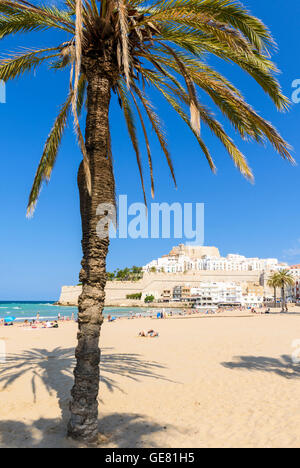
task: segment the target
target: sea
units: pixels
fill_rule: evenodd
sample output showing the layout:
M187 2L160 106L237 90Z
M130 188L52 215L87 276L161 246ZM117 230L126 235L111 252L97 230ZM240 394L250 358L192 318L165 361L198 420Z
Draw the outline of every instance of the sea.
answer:
M35 319L39 312L40 320L53 320L57 318L59 313L61 317L70 318L73 312L75 319L78 311L77 307L61 306L57 306L53 301L0 301L0 319L13 316L16 321L21 321ZM158 311L157 309L141 308L128 308L106 307L104 310L104 317L109 315L117 317L125 317L133 314L145 316L156 314Z

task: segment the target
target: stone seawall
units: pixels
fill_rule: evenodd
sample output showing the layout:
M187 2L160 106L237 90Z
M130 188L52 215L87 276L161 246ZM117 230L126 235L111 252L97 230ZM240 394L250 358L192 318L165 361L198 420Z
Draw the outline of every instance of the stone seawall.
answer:
M139 281L133 282L108 281L106 287L106 306L137 306L144 302L125 299L128 294L142 293L142 298L151 293L157 300L165 290L172 290L175 286L182 285L188 285L191 287L197 287L202 282L230 281L243 284L252 283L259 283L260 279L260 272L255 271L241 272L206 271L196 271L198 272L184 274L156 273L145 273L143 278ZM77 306L78 302L78 298L82 290L81 286L63 286L61 292L58 304L63 305Z
M58 305L71 306L77 306L78 304L78 298L82 291L82 287L80 286L62 286L60 297L57 303Z

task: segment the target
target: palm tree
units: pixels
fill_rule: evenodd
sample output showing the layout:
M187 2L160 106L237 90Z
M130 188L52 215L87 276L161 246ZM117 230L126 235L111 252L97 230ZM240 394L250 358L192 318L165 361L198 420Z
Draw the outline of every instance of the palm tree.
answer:
M277 299L277 287L279 287L278 280L278 273L276 272L277 273L273 273L271 277L268 279L267 284L270 287L274 289L274 307L276 307Z
M200 122L206 125L221 142L237 167L246 178L253 180L253 175L246 159L209 108L202 104L199 92L207 94L243 139L263 143L266 139L284 159L293 162L288 145L272 125L261 117L245 100L239 90L225 77L204 60L207 53L236 65L252 77L271 99L279 111L288 109L288 100L283 94L275 75L277 71L270 54L276 44L265 25L235 0L158 0L153 2L142 0L63 0L62 7L42 5L38 0L33 3L23 0L0 0L0 39L13 34L56 29L65 33L65 41L42 49L21 50L0 60L0 80L11 80L36 69L39 65L48 64L50 69L59 70L70 69L70 79L67 85L67 95L45 144L29 198L28 215L33 213L43 182L49 181L70 113L72 113L78 140L83 156L78 172L78 182L83 233L82 238L83 257L80 277L83 287L79 302L78 322L79 327L74 386L72 390L71 415L69 434L74 438L89 441L96 440L98 431L97 424L100 350L99 345L100 330L103 320L104 290L107 279L106 260L109 244L108 221L104 214L98 215L97 207L103 204L115 207L115 187L110 138L109 111L112 94L115 94L124 115L136 157L145 198L142 164L136 131L135 116L140 123L146 145L150 176L152 197L154 193L154 180L148 127L151 125L167 160L175 184L175 176L166 138L159 119L147 94L149 88L155 88L192 131L212 171L216 169L212 156L200 133ZM80 130L80 115L86 107L85 140ZM104 221L105 235L97 236L97 223Z
M286 286L293 286L295 283L294 279L289 270L285 269L280 271L277 274L277 286L281 288L281 294L282 312L285 312L286 308Z

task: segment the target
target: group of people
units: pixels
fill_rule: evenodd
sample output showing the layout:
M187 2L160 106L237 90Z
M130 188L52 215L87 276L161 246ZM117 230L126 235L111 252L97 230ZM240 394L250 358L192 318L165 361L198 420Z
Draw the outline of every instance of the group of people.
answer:
M255 308L251 308L251 313L256 314L270 314L271 311L270 308L265 309L264 311L261 309L260 308L258 312Z
M57 328L59 327L58 322L57 320L53 321L49 321L49 320L41 322L37 320L31 320L33 321L25 320L23 324L23 327L26 328L31 328L35 329L40 328Z
M69 317L64 317L64 316L62 317L59 311L57 315L57 320L56 320L57 322L62 321L67 321L71 320L74 321L75 317L74 318L74 313L72 310L71 318ZM39 322L40 320L40 316L39 311L36 316L36 322Z
M71 316L72 317L66 317L64 316L62 317L60 312L59 311L55 320L46 319L48 320L41 320L40 314L38 311L35 318L33 319L25 319L21 326L27 328L25 327L38 328L58 328L58 323L61 321L75 321L75 318L73 310ZM13 316L11 321L10 321L6 318L0 318L0 326L13 326L15 318Z
M13 322L8 322L4 320L6 319L2 318L0 320L0 326L13 326Z
M157 319L162 319L167 318L167 315L164 309L161 311L157 312L157 316L156 314ZM171 310L170 315L171 317L173 314Z

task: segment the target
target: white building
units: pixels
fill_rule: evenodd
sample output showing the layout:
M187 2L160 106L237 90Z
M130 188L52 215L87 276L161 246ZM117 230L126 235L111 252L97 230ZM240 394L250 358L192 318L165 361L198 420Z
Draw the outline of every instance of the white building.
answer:
M230 282L201 282L198 287L192 287L190 291L191 291L191 297L197 305L202 306L214 306L222 304L236 304L234 305L242 304L242 286L236 283Z
M295 285L287 288L287 289L286 293L289 300L296 302L300 302L300 265L294 265L289 268L289 271L291 275L292 275L295 281Z
M254 308L263 306L264 300L263 296L258 296L257 294L253 293L249 293L242 296L242 305L245 307L254 307Z
M243 256L239 255L230 254L225 257L218 258L216 257L207 257L197 260L197 270L204 270L215 271L219 270L232 272L237 271L251 271L278 270L281 268L286 267L286 265L281 265L277 259L271 259L247 258Z
M168 256L167 255L152 261L143 267L143 271L154 271L170 273L181 273L191 271L199 271L203 270L212 271L226 271L230 272L245 271L278 271L289 266L286 264L279 263L278 259L274 258L261 259L259 258L247 258L244 256L236 254L229 254L225 257L204 255L200 258L191 258L187 255L189 250L182 249L177 251L174 247Z
M194 262L188 257L183 255L179 255L178 257L168 255L157 259L150 262L142 268L145 271L153 271L169 273L182 273L186 271L193 270L194 268Z

